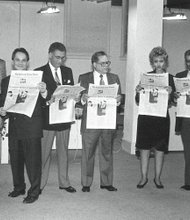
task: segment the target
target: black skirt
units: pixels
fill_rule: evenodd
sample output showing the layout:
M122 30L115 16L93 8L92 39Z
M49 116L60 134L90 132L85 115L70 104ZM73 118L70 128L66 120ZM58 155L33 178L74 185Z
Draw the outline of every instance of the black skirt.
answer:
M169 135L170 125L170 120L169 115L168 113L166 118L162 117L149 116L145 115L139 115L138 117L137 132L136 143L136 147L139 149L149 150L152 148L154 148L159 151L167 152L168 150Z

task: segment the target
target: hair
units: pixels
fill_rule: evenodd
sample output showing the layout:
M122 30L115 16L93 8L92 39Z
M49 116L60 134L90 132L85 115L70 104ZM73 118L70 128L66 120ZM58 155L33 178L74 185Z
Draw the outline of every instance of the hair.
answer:
M27 61L29 61L29 54L25 48L17 48L13 51L12 55L12 59L13 61L16 55L16 53L20 52L25 54L27 58Z
M56 50L63 51L61 52L66 52L66 47L64 46L65 45L59 42L55 42L51 44L48 51L50 53L55 51Z
M187 56L190 56L190 50L187 50L184 54L184 55L185 60Z
M92 65L94 63L95 61L95 63L99 61L99 57L102 56L107 56L107 54L103 51L100 51L96 52L92 55L91 60Z
M159 57L160 56L164 58L165 64L167 68L169 64L168 57L168 55L166 51L163 47L158 46L158 47L153 48L150 53L149 56L150 65L153 66L153 60L155 57Z

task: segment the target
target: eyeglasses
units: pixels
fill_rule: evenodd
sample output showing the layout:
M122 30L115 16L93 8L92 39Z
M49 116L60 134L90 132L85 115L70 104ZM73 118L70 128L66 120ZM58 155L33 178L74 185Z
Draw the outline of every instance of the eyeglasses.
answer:
M99 64L103 67L110 66L111 62L112 61L105 61L107 62L96 63Z
M58 60L65 60L66 59L65 55L64 57L56 56L54 54L54 57Z

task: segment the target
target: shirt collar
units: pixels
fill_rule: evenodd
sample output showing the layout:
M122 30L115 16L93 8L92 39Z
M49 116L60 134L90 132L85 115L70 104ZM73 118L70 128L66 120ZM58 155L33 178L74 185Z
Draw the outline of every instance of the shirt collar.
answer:
M50 70L51 68L52 73L54 73L56 68L49 62ZM57 68L57 71L61 70L60 69L60 68L61 67Z

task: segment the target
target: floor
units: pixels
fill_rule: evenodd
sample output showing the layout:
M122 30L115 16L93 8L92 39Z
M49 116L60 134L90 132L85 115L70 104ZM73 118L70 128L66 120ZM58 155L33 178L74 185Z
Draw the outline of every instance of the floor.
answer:
M127 154L117 145L114 149L114 185L118 188L118 192L109 192L99 188L99 181L98 158L96 156L96 164L93 184L90 193L83 193L81 190L80 178L81 174L80 162L81 156L81 150L70 150L69 155L70 161L69 174L72 185L78 190L73 194L67 193L66 191L58 189L57 171L55 150L52 151L52 160L50 174L48 184L39 198L34 204L22 204L23 196L12 198L7 197L8 192L12 190L12 181L10 165L0 165L0 220L77 220L154 220L190 220L190 192L186 192L179 189L183 182L183 173L184 167L183 152L170 153L166 155L162 177L162 181L165 187L164 189L156 189L153 182L154 158L150 158L149 181L144 189L137 189L136 185L139 179L139 161L136 156ZM26 180L28 185L28 180Z

